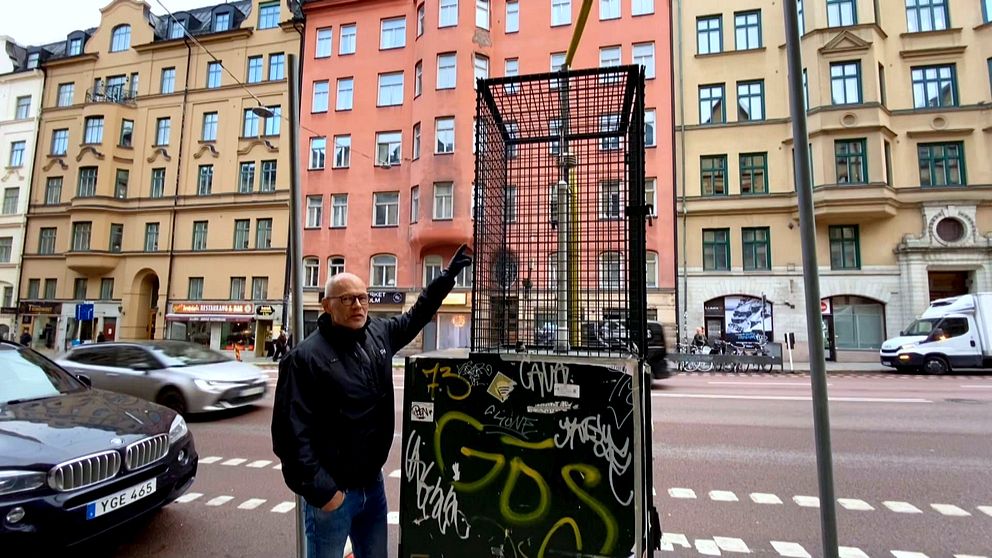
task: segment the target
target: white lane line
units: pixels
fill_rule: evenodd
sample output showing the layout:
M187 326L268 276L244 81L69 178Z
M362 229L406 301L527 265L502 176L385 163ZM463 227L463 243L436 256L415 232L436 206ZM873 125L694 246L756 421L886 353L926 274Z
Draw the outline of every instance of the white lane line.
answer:
M972 514L957 506L948 504L931 504L931 507L938 512L946 516L966 517Z
M893 512L902 513L923 513L920 509L909 503L900 501L886 501L882 503Z
M753 382L745 381L708 381L707 384L714 385L746 385L769 386L788 386L811 387L811 384L806 382L769 382L751 381ZM828 388L834 384L828 383Z
M769 493L751 493L750 496L751 500L759 504L782 504L782 501L777 495Z
M992 384L984 384L980 385L961 385L958 387L969 389L992 389Z
M238 458L233 458L221 463L221 465L230 466L237 466L245 463L248 459Z
M683 499L695 499L696 497L694 490L686 488L669 488L668 493L672 498Z
M264 499L257 499L253 498L246 501L238 505L238 509L245 509L249 510L258 508L258 507L267 501Z
M206 457L201 457L197 460L199 464L212 464L222 460L224 457L214 456L210 456Z
M191 492L183 495L176 499L175 502L180 503L186 503L191 502L203 496L202 493Z
M981 511L987 515L992 516L992 506L977 506L977 509Z
M682 534L665 532L662 536L660 545L662 550L667 551L673 551L676 545L683 548L692 548L686 536Z
M723 491L716 490L708 492L709 498L714 501L727 502L738 502L739 500L737 496L733 492L729 491Z
M232 500L233 500L233 496L218 496L206 502L206 506L212 506L214 507L221 506Z
M742 553L750 554L751 552L747 545L740 538L722 537L713 537L713 540L722 551Z
M270 460L257 460L248 464L247 467L252 468L264 468L270 465L273 462Z
M399 512L388 512L387 517L387 524L392 525L399 525Z
M282 469L281 462L273 467L274 470L280 470Z
M401 476L401 469L397 469L390 472L388 476L391 478L400 478Z
M812 401L811 396L797 396L731 395L709 394L669 393L653 392L651 397L667 398L712 399L749 400L784 401ZM878 398L856 397L830 397L828 401L835 402L876 403L911 403L915 404L926 403L934 403L930 400L917 398Z
M820 503L818 497L808 496L795 496L791 499L798 505L802 507L819 507Z
M838 502L844 509L859 511L871 511L875 509L865 501L857 499L839 498Z
M781 556L789 558L812 558L811 556L800 544L791 542L770 541L772 546L779 554Z
M720 550L714 541L705 539L697 539L694 541L697 552L702 555L709 556L720 556L721 554Z
M954 558L988 558L984 556L972 555L956 554L955 553Z
M295 502L283 502L273 507L270 511L276 513L287 513L295 508Z
M896 550L892 550L891 553L894 558L929 558L926 554L917 552L904 551Z
M858 548L854 547L850 547L838 546L839 558L869 558L868 555Z

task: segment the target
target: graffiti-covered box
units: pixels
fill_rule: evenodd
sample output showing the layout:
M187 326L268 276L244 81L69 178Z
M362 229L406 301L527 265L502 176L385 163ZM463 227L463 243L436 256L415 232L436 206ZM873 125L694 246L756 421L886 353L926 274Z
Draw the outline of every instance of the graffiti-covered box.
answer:
M407 358L404 391L400 525L400 557L493 558L559 556L631 556L635 538L635 411L631 369L637 362L618 359L597 362L542 356L476 354L450 351Z

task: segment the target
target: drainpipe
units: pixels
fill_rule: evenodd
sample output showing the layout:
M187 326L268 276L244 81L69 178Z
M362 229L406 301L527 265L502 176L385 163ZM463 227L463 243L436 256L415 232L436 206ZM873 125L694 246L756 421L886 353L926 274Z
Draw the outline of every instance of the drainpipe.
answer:
M678 77L679 102L678 100L681 127L679 140L680 146L680 165L679 180L681 184L681 196L680 208L682 224L681 245L682 271L682 305L678 305L678 295L676 300L677 324L677 343L688 333L687 316L688 300L687 255L687 208L686 185L686 134L684 73L683 22L683 0L676 0L678 5L677 14L679 70ZM678 247L676 252L676 266L678 257ZM676 131L673 127L673 136Z

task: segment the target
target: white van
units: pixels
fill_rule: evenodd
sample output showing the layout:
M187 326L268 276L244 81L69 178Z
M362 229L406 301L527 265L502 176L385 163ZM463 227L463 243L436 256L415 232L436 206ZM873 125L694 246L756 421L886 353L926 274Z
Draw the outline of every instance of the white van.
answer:
M884 342L880 351L880 360L883 365L905 370L920 370L933 374L945 374L956 368L992 368L992 293L979 293L935 300L925 312L897 337Z

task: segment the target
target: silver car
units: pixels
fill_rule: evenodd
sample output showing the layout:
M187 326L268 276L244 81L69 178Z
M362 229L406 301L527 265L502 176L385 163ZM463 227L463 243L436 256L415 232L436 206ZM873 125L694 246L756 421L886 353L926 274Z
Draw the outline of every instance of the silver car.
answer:
M255 366L233 360L222 354L197 344L181 341L138 341L98 343L75 347L60 357L57 363L74 374L84 374L91 380L93 387L132 395L167 406L183 414L207 412L233 408L251 404L263 398L267 390L267 377Z

